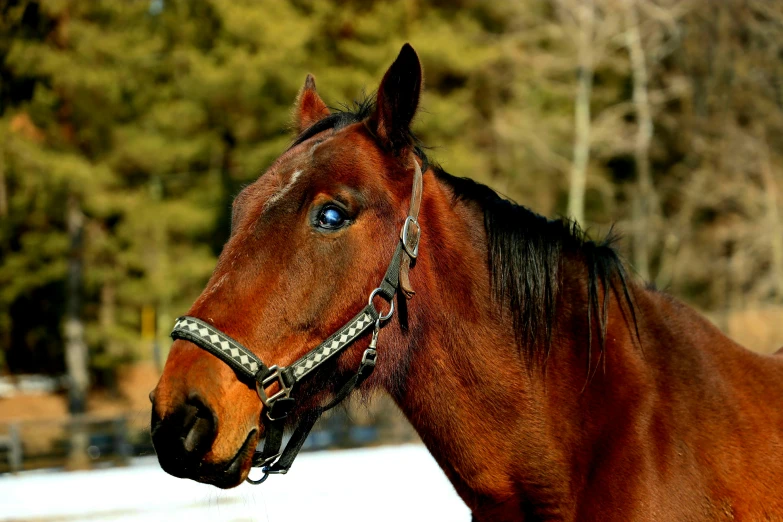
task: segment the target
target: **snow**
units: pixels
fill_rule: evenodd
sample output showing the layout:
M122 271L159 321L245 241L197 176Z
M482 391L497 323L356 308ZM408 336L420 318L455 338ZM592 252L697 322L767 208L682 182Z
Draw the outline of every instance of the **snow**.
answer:
M0 521L30 521L63 522L81 521L144 522L181 520L189 522L242 521L296 522L316 520L320 522L383 521L441 521L469 522L470 513L427 450L422 445L404 445L378 448L307 453L300 455L289 473L283 476L272 476L261 486L246 484L227 491L190 481L171 477L161 470L154 458L138 459L130 467L81 472L33 472L0 476Z

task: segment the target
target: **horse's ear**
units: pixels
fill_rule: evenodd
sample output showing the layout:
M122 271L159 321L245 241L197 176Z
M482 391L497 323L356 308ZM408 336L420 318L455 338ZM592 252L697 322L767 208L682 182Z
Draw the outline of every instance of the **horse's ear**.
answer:
M418 56L412 47L406 43L402 48L397 58L385 74L378 90L376 101L376 110L367 123L369 127L386 147L394 151L398 151L409 145L410 125L417 109L422 85L422 69Z
M316 91L315 81L313 76L308 74L306 78L305 83L298 95L294 110L294 129L299 134L312 125L330 114L329 109L319 96Z

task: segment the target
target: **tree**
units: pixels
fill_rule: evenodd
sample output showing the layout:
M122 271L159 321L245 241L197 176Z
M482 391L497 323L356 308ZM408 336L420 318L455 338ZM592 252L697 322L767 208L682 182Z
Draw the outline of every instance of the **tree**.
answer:
M401 2L170 0L163 2L44 2L21 0L0 6L0 350L2 371L63 373L72 231L67 224L74 200L82 217L80 312L92 381L110 384L113 369L127 360L149 357L149 341L140 339L142 309L156 316L158 345L166 347L168 326L198 295L229 232L231 199L290 143L290 106L307 73L315 73L323 97L333 106L372 88L403 42L411 41L425 64L426 88L416 130L448 172L477 179L544 214L567 214L600 232L614 222L633 239L622 246L639 272L707 310L719 310L733 303L777 303L781 292L780 188L783 184L783 72L780 68L783 6L761 0L733 0L717 3L700 0L522 0L518 2Z

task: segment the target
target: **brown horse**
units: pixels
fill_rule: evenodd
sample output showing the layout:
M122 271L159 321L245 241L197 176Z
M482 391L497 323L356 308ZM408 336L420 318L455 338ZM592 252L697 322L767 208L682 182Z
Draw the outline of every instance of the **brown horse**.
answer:
M385 74L374 102L360 103L353 111L329 112L309 76L294 108L298 138L280 158L234 200L232 234L205 289L188 313L250 348L264 363L287 367L343 325L362 308L393 257L409 204L416 165L423 173L420 252L405 284L415 289L415 296L397 294L395 314L378 336L377 369L360 387L384 389L398 404L478 520L660 520L783 520L783 358L747 352L678 300L629 280L610 242L591 242L568 222L547 220L470 180L452 177L429 163L410 130L422 84L421 65L408 44ZM254 386L223 361L182 338L175 341L153 398L153 440L162 466L168 473L224 487L239 485L249 474L255 446L265 437L264 407ZM368 331L290 393L297 400L286 421L295 426L326 401L356 372L371 337ZM285 383L273 382L269 394Z

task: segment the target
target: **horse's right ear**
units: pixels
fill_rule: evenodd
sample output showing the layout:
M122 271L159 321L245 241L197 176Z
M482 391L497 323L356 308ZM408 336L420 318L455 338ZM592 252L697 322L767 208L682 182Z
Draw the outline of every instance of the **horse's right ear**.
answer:
M378 137L382 144L391 150L396 152L409 145L410 133L410 125L417 109L422 85L422 68L418 57L411 45L406 43L402 48L397 58L386 72L378 90L375 111L368 121L368 127Z
M316 91L315 81L313 76L308 74L304 84L296 100L294 111L294 130L299 134L318 121L329 115L330 113L329 109L319 96Z

